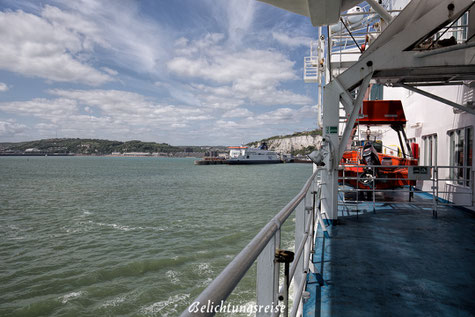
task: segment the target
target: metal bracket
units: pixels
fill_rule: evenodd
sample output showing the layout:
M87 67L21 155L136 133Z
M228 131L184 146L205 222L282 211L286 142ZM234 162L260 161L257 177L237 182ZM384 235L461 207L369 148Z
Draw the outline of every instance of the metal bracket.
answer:
M473 115L475 115L475 110L464 106L446 99L441 97L422 90L414 87L415 86L408 85L401 83L396 83L392 85L395 86L402 87L430 98L440 102L444 103L453 107L467 112Z
M362 105L364 95L372 77L372 73L371 73L365 77L359 87L358 95L356 99L353 103L353 109L350 116L347 121L345 129L343 133L341 141L339 145L337 161L339 162L342 157L346 147L347 142L356 120Z
M350 113L353 109L354 98L352 97L350 93L346 90L338 79L339 78L334 78L334 80L333 80L341 91L341 100L340 100L345 108L346 113Z

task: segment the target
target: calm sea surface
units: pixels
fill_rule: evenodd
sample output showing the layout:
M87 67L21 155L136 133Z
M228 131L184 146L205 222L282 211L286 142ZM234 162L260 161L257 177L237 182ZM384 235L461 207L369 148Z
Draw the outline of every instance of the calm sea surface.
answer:
M0 157L0 316L177 316L252 238L301 188L311 173L311 164L291 164L236 166L193 166L193 159L82 157ZM255 288L254 267L229 300L236 304L247 303L253 300Z

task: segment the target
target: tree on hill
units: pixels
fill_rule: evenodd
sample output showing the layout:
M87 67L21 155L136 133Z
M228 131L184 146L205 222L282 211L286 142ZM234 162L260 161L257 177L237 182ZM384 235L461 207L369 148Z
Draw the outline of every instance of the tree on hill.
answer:
M46 139L42 140L4 144L3 151L24 152L29 149L39 152L48 153L82 154L94 154L99 155L110 154L113 152L145 152L149 153L158 152L173 153L182 151L183 149L179 147L175 147L165 143L145 142L135 140L126 142L94 139Z

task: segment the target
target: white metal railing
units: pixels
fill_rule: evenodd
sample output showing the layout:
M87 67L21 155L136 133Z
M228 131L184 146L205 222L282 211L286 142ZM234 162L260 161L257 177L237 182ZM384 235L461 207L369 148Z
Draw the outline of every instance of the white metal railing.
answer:
M319 227L326 231L322 216L319 207L321 181L319 177L321 169L317 169L307 181L299 193L277 214L272 218L250 242L225 268L191 304L181 315L182 317L189 316L213 316L219 312L223 312L223 304L226 298L230 295L251 266L257 261L257 293L255 312L256 316L278 316L282 313L286 317L288 313L288 292L289 286L293 281L295 292L290 316L296 316L302 303L302 294L306 285L306 274L315 269L309 265L311 253L314 249L314 238ZM292 257L293 253L288 251L280 250L281 236L281 227L293 212L295 215L295 249L294 260L290 262L288 256ZM280 263L285 262L285 273L283 285L279 285Z
M317 83L321 82L321 77L324 72L324 50L323 52L324 45L323 38L319 37L316 41L312 41L310 44L310 56L304 58L304 81L307 83Z
M330 46L326 58L329 66L329 70L334 77L338 76L358 61L362 54L376 39L380 35L391 19L381 19L380 14L368 3L359 5L360 9L358 12L349 12L342 14L339 22L331 27L328 42ZM394 18L403 10L392 10L392 1L385 0L382 5L386 11L386 15Z
M347 164L341 164L339 168L340 172L339 178L339 182L343 187L339 188L339 192L344 194L340 204L346 206L348 201L344 198L345 193L355 193L355 198L350 201L357 204L361 201L360 194L363 193L371 198L363 201L373 203L373 211L376 203L408 203L432 207L433 215L437 217L438 206L443 206L447 205L465 207L473 207L474 183L474 179L475 174L471 166L441 166L375 165ZM390 181L401 181L402 179L397 177L378 177L379 171L390 169L402 169L408 171L408 176L402 180L407 184L402 184L403 188L398 190L397 193L409 193L408 201L386 200L376 199L376 193L389 193L394 192L394 188L381 189L380 183ZM418 193L424 193L432 195L430 200L412 200L414 194L417 181L427 182L424 187L424 183L419 183ZM428 168L429 178L423 178L419 175L409 172L411 168L420 168L423 167ZM459 171L459 175L463 175L463 177L454 178L452 171ZM357 171L349 171L349 168L357 169ZM345 188L347 184L351 189ZM464 199L459 198L463 196L467 197ZM444 188L441 190L442 184Z

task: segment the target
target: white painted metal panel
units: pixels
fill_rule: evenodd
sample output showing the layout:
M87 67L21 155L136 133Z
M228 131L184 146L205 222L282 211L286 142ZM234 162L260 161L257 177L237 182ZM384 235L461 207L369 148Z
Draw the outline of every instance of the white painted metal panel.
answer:
M278 286L275 280L277 268L275 264L275 253L277 245L276 237L274 236L269 242L257 259L257 279L256 284L257 306L269 307L278 305L276 295L278 291ZM271 316L271 313L265 313L265 311L256 312L256 317L264 317Z

